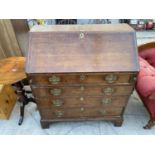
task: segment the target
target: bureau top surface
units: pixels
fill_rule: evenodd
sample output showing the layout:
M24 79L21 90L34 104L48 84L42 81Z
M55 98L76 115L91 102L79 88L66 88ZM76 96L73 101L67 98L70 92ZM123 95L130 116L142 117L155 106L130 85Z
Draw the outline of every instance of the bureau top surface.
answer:
M115 24L117 25L108 24L102 25L99 24L95 25L67 25L39 26L33 27L29 35L29 49L26 62L26 73L60 73L83 72L134 72L139 71L139 67L137 53L137 47L135 35L135 31L129 26L125 24Z

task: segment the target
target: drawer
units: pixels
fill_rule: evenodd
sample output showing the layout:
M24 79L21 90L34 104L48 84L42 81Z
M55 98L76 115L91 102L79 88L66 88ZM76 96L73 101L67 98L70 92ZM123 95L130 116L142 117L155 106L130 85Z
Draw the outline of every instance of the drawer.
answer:
M78 108L71 108L58 110L50 109L48 110L44 109L40 109L40 113L42 118L47 119L54 119L71 118L92 118L90 117L94 118L97 117L114 116L120 116L122 114L123 110L123 108L87 108L82 107Z
M133 81L134 74L126 73L92 73L94 74L89 73L89 74L82 73L80 74L34 74L30 76L29 75L30 82L31 84L40 85L60 85L77 84L93 84L91 83L97 84L101 84L99 85L106 84L124 84L132 83Z
M107 96L101 97L88 97L80 96L78 97L72 97L58 98L52 99L54 98L44 98L36 99L36 101L39 107L42 108L46 108L48 109L53 108L58 109L67 108L84 107L93 107L91 108L98 107L108 107L112 106L117 107L122 107L126 105L128 101L129 96L121 96L111 97Z
M46 87L40 87L32 86L32 90L35 97L35 98L44 97L50 96L54 98L54 97L75 96L102 96L106 95L107 96L112 95L116 96L117 95L128 95L132 92L133 88L134 87L130 85L116 86L107 85L103 86L84 86L81 85L77 86L72 86L60 87L56 86Z

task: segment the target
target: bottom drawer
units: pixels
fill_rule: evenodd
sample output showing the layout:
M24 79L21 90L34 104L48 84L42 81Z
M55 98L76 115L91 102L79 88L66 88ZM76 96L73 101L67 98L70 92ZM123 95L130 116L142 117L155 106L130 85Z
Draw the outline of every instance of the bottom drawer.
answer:
M123 108L115 108L117 107L113 108L87 108L81 107L79 108L71 108L58 110L52 109L51 110L45 109L39 109L42 119L52 119L69 118L83 118L87 117L86 118L90 117L91 118L96 117L113 116L120 116L122 114L123 110Z

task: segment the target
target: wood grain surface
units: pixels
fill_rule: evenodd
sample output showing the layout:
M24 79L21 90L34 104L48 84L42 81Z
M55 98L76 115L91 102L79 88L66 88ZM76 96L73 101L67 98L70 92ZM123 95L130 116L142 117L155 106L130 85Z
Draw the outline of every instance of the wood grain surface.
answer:
M12 111L17 100L17 95L16 95L14 90L11 85L0 85L1 86L0 95L0 119L9 119L9 117Z
M136 75L136 73L132 73L128 72L130 73L82 73L76 74L78 73L70 74L72 73L65 75L67 74L29 74L30 83L33 85L33 84L42 86L45 85L53 86L68 85L76 85L77 83L80 84L88 84L101 85L112 84L110 85L117 84L126 84L133 83L133 77L137 76ZM116 78L114 81L109 82L106 77L107 77L111 74L117 77ZM52 77L59 78L59 81L56 83L53 82L49 79L54 78ZM83 77L83 79L80 78Z
M27 59L26 72L29 73L60 73L83 72L114 72L118 71L120 72L124 72L139 71L139 65L137 59L137 47L135 33L129 26L125 25L113 25L109 26L109 29L113 29L113 31L108 31L108 26L103 25L97 26L99 25L75 25L72 27L71 25L67 28L66 24L65 26L61 26L61 30L57 31L57 27L51 27L52 31L48 30L44 32L30 32L29 45L29 50ZM72 31L76 28L77 31Z
M81 95L81 96L72 97L74 96L68 97L64 97L64 99L61 95L61 97L53 98L51 97L47 98L36 98L37 103L40 108L48 109L52 108L57 109L65 108L88 107L94 108L95 107L101 108L102 107L112 107L110 106L118 107L122 107L126 105L128 101L128 95L124 96L103 96L101 97L85 96Z
M64 96L62 97L66 96L70 97L71 96L95 96L112 95L116 96L119 95L130 95L133 89L133 87L132 85L114 86L116 85L108 86L109 85L103 86L94 86L88 85L90 86L80 86L58 87L59 86L51 87L38 87L32 86L34 96L39 98L40 97L47 97L52 96L50 97ZM60 91L60 94L55 94L55 91L58 91L56 90ZM83 87L83 91L82 89Z
M11 57L4 59L0 60L0 84L12 84L17 82L25 78L26 78L25 69L25 58L23 57Z

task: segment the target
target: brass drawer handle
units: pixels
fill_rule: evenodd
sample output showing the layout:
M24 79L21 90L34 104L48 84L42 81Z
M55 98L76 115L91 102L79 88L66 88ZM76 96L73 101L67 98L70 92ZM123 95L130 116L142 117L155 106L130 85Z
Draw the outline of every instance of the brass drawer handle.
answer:
M64 112L62 111L56 111L55 113L56 117L60 118L64 116Z
M82 81L86 79L86 75L82 74L80 76L80 81Z
M80 97L80 101L84 101L84 98L82 97Z
M59 89L55 88L55 89L50 90L50 93L55 96L57 96L61 95L62 91L63 90Z
M112 103L112 100L109 98L104 98L106 99L102 99L102 104L108 105Z
M105 81L110 84L111 83L113 83L118 80L118 76L114 74L107 74L105 77Z
M49 77L49 79L48 79L50 83L55 84L59 84L60 80L61 80L60 77L59 77L55 75L51 76L53 77Z
M32 79L29 79L29 83L32 84Z
M85 37L84 33L82 31L79 35L80 40L81 39L84 39Z
M131 74L129 81L129 83L134 83L136 81L136 77L132 75Z
M85 110L82 106L80 109L81 113L82 112Z
M107 111L102 109L98 111L103 115L106 115L107 113Z
M53 100L52 102L54 106L59 107L63 105L63 101L58 99L57 100Z
M115 91L114 88L108 87L104 89L103 92L105 95L112 95L114 92Z

